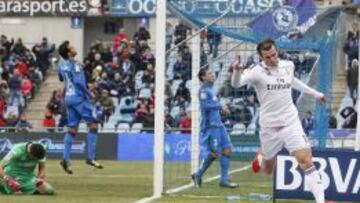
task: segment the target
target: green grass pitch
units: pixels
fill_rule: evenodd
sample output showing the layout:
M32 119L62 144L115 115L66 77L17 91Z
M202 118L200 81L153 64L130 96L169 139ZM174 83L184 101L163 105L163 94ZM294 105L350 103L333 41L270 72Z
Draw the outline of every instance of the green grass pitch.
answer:
M152 162L130 162L108 161L101 161L105 168L102 170L94 169L81 160L72 162L72 167L74 171L74 175L68 175L63 172L58 163L58 160L49 160L46 165L47 171L47 181L53 185L56 189L57 194L54 196L10 196L0 195L0 202L9 203L103 203L129 203L134 202L145 197L151 196L152 192L153 178L153 167ZM271 195L271 178L264 175L254 175L248 170L242 171L231 175L232 180L240 183L240 187L236 189L222 189L218 187L218 180L203 184L203 188L196 188L192 187L188 189L172 195L165 195L163 198L153 201L159 203L224 203L230 202L225 199L227 195L239 195L245 197L251 192L266 193ZM182 185L190 183L189 176L188 165L170 163L165 166L165 175L171 172L180 174L172 174L173 177L179 176L171 183L167 183L170 188L172 184ZM217 166L213 166L212 169L208 174L217 174ZM254 201L240 200L231 202L252 203L257 203ZM277 202L303 202L286 200ZM238 164L237 167L242 167L246 164Z

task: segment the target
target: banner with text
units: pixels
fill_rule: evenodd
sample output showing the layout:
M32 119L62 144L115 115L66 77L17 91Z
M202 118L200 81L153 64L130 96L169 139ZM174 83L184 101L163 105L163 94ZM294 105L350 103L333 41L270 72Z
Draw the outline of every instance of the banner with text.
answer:
M154 139L154 134L146 134L142 133L138 134L130 133L123 133L118 136L118 151L117 156L118 160L133 161L152 161L154 157L153 151ZM187 134L165 134L165 149L164 155L166 161L175 161L186 162L190 161L191 155L191 135ZM259 143L257 136L232 136L233 150L232 159L238 161L247 161L252 159L258 149ZM205 157L205 150L201 150L202 152L201 157Z
M14 144L22 142L38 142L44 145L47 151L47 158L62 158L64 147L63 138L65 133L1 133L0 138L0 157L3 157L11 149ZM98 138L96 158L99 159L103 159L116 160L116 153L117 149L116 140L117 136L114 134L99 134ZM86 134L80 133L75 137L73 143L71 153L72 158L77 159L83 159L87 158L87 138Z
M356 152L351 150L330 150L318 151L313 151L313 161L320 173L325 191L325 196L327 200L340 201L360 201L360 152ZM303 172L299 168L298 164L294 157L289 156L284 152L279 155L277 159L276 172L274 178L274 199L313 199L313 196L310 191L306 186Z
M236 0L232 1L226 0L199 0L195 1L187 0L188 1L180 0L170 0L168 3L173 5L189 14L196 14L205 17L210 17L219 16L227 12L230 7L230 10L227 16L252 16L260 14L264 12L270 8L276 6L283 5L283 0L274 0L270 1L264 0ZM156 0L112 0L110 8L110 15L117 16L126 16L130 17L141 16L151 16L155 15L156 9ZM229 2L234 2L229 6Z

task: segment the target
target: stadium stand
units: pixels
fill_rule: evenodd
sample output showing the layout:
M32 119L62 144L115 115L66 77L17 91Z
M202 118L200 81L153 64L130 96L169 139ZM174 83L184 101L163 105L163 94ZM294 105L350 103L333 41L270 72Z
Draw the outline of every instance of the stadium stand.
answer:
M42 83L47 76L47 73L51 66L51 57L56 45L48 43L46 36L43 38L41 42L37 43L30 48L24 44L21 38L15 40L4 35L1 35L0 40L0 127L11 128L13 132L16 126L22 126L26 123L30 125L26 120L25 110L38 91Z

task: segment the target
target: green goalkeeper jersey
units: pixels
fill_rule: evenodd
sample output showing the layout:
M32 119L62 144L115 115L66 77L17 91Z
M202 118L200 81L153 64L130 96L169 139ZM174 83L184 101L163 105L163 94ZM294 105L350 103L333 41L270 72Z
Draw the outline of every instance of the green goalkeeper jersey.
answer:
M35 169L39 162L44 162L45 160L46 159L41 160L37 160L37 159L30 156L27 148L29 143L20 143L14 145L10 152L2 159L1 164L3 166L5 174L10 176L12 177L25 178L23 179L34 177L35 175Z

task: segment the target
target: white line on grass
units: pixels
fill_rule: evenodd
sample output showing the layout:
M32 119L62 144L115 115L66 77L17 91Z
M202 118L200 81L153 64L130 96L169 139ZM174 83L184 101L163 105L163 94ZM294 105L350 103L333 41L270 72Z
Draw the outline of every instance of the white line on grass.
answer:
M164 193L169 194L170 194L182 191L188 189L195 186L194 185L192 182L191 184L189 184L172 189L168 190ZM147 197L139 200L133 203L149 203L157 199L162 197L160 196L153 196L151 197ZM244 171L249 169L250 167L250 165L249 165L236 169L230 171L229 174L232 174L238 172ZM220 178L220 175L218 175L213 177L205 179L204 182L210 182ZM210 196L207 198L215 198Z
M145 198L139 200L133 203L149 203L153 201L154 200L161 198L161 196L153 196Z
M176 193L190 188L195 186L193 185L195 184L191 183L186 185L185 185L172 189L167 190L165 193L168 194ZM230 171L229 174L232 174L238 172L244 171L249 169L250 167L250 165L249 165L236 169ZM211 177L204 180L204 182L210 182L220 178L220 175L216 175L218 176Z

